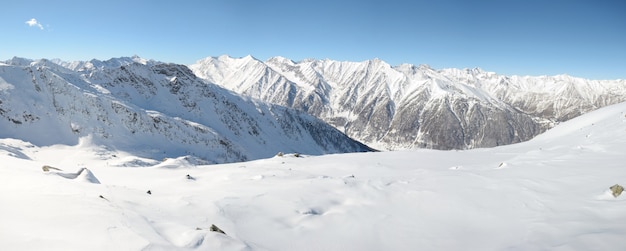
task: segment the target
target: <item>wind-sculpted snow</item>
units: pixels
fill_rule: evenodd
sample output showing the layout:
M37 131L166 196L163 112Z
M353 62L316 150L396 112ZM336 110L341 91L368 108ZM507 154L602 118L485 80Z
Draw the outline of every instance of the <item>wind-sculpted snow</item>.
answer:
M313 117L304 113L239 96L222 88L198 79L186 66L160 63L134 58L113 59L105 62L95 61L60 65L48 60L29 61L16 58L0 67L0 138L17 138L41 146L57 144L76 145L81 138L89 138L92 142L121 150L132 151L135 155L157 159L193 155L215 163L242 161L272 156L279 152L297 152L309 154L319 154L366 151L370 149L349 138L336 129Z
M56 171L49 171L49 174L57 175L67 179L74 179L79 180L90 183L99 184L101 183L89 169L82 167L84 168L80 168L77 172L73 173L62 172Z
M242 58L220 57L203 59L190 67L198 76L237 92L270 102L299 109L324 120L352 137L372 146L388 149L404 149L418 147L442 149L460 149L504 145L528 140L558 123L606 105L613 104L626 100L626 80L606 81L581 79L564 75L532 77L526 76L505 76L477 69L451 69L435 70L426 65L417 66L405 64L393 67L378 59L361 62L342 62L330 60L307 60L296 62L280 57L275 57L263 62L249 56Z

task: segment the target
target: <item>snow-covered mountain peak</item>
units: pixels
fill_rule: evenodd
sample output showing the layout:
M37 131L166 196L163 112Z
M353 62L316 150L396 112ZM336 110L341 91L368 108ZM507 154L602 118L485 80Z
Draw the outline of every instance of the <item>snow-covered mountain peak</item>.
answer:
M276 57L272 57L265 61L268 63L274 64L276 65L280 64L289 65L294 65L297 63L292 60L281 56L274 56Z
M423 79L428 79L437 72L435 69L431 68L431 66L426 64L415 65L411 64L400 64L400 65L393 67L393 69L411 78L415 78L415 76L421 76L418 78Z
M377 64L387 64L387 63L379 58L375 57L375 58L367 60L365 62Z
M549 77L555 80L555 82L560 82L573 83L580 84L585 82L585 79L578 77L573 76L568 74L561 74Z
M253 56L249 54L241 58L248 61L254 60L259 61L261 61L257 59Z
M203 62L212 63L210 62L217 63L215 62L226 63L245 64L254 61L260 61L251 55L247 55L242 57L233 57L229 55L225 54L217 57L209 57L202 59L198 60L198 62Z
M36 59L38 60L34 60L29 64L32 66L40 66L49 67L60 66L54 62L54 61L46 59Z
M3 62L9 65L20 66L29 66L34 60L15 56L14 57L8 60L7 60Z
M227 60L232 59L234 58L227 54L223 54L225 55L221 55L216 57L211 56L204 59L200 59L203 60L215 59L218 60Z
M101 69L104 68L117 68L121 66L128 65L135 63L146 65L150 66L151 65L159 64L159 62L152 60L142 58L136 55L130 57L124 57L112 58L104 61L96 60L98 59L93 59L89 61L93 67Z
M131 60L137 63L143 64L146 65L152 62L154 62L154 60L151 60L143 58L137 55L133 55L131 58Z
M305 58L301 60L296 63L309 63L319 61L318 59L314 58ZM324 60L324 61L329 60L329 61L332 60L327 58L325 59Z
M369 67L369 69L374 70L381 70L386 71L392 69L392 66L386 62L378 58L373 58L375 59L368 60L366 61Z
M466 68L465 70L469 73L476 75L478 74L482 74L486 73L486 71L478 67L473 67L475 68Z

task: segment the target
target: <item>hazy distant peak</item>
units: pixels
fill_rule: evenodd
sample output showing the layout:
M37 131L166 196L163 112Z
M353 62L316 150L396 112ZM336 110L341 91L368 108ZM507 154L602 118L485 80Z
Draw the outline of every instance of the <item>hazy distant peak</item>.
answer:
M28 66L34 61L31 59L23 58L15 56L15 57L4 62L9 65L22 66Z
M281 56L277 56L269 58L266 62L278 63L283 64L293 65L297 63L292 60Z

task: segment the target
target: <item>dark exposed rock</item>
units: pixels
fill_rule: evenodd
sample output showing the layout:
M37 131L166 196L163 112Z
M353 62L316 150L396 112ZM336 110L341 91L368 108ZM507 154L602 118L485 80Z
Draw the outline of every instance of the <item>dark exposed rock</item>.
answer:
M610 189L612 193L612 194L615 198L621 195L621 193L625 190L623 189L625 188L618 184L616 184L612 186L611 185Z
M215 225L213 224L212 224L209 229L209 230L213 232L217 232L223 234L227 235L226 234L226 233Z
M62 171L61 169L54 167L46 165L44 165L43 167L42 165L42 170L45 172L49 172L51 170Z

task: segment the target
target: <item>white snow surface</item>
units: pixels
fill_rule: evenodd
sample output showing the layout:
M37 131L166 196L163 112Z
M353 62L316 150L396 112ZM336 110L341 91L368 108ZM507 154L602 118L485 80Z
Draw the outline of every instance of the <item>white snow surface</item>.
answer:
M614 199L608 188L615 184L626 185L626 102L602 108L563 123L530 141L502 147L461 151L426 150L306 156L297 157L291 154L256 161L217 165L199 165L189 158L167 159L150 167L137 168L121 167L115 164L135 156L99 147L86 140L75 146L56 145L41 147L15 139L0 139L0 250L626 250L626 193ZM85 179L70 179L53 173L75 174L87 167L91 176ZM57 167L63 171L43 172L42 165ZM223 230L226 235L208 230L214 224Z

